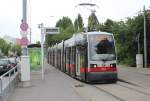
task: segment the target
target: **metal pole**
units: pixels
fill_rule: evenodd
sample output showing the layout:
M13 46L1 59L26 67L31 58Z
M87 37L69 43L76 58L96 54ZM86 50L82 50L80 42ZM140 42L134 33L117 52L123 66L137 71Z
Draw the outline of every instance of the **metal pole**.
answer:
M2 78L0 78L0 93L2 96L3 89L3 85Z
M143 7L144 13L144 61L145 59L144 63L144 67L147 68L147 46L146 33L146 17L145 12L146 14L145 10L145 6Z
M44 29L43 24L40 24L41 32L41 68L42 80L44 80L44 45L43 47L44 41L44 30L43 32Z
M27 23L25 22L27 22L27 0L23 0L23 20L22 18L23 22Z
M23 8L22 8L22 23L26 23L27 24L27 0L24 0L22 1L22 6ZM28 55L27 46L22 46L22 55L27 56ZM27 38L27 36L24 37L24 38ZM26 33L27 33L27 30ZM23 38L23 37L22 37Z
M31 43L31 26L30 28L30 45Z
M138 54L140 54L140 41L139 43L140 37L140 32L138 35Z

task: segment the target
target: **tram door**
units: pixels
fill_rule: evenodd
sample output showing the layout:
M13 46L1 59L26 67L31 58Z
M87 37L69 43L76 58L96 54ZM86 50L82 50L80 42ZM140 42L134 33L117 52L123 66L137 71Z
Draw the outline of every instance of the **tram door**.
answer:
M80 54L77 49L76 56L76 75L79 76L80 76Z

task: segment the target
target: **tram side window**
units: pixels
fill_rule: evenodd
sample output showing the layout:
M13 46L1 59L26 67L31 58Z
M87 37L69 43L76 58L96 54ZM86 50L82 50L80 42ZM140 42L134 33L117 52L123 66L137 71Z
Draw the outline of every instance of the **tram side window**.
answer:
M80 67L84 68L82 67L86 68L87 64L86 66L87 62L86 64L87 60L86 62L87 52L87 47L85 46L80 46L82 47L78 47L78 50L80 54Z
M72 50L72 63L75 64L76 56L75 58L76 54L75 51L75 47L73 47Z
M70 61L70 48L66 48L66 63L69 67Z
M59 68L60 66L60 58L61 60L60 55L60 50L58 50L57 55L57 64Z
M84 53L82 52L80 55L80 65L83 69L85 61L84 57Z
M71 63L73 67L73 70L75 68L76 58L76 48L74 47L72 47L72 50L71 55L72 53L71 58Z
M67 61L69 64L70 56L70 49L68 47L67 54Z

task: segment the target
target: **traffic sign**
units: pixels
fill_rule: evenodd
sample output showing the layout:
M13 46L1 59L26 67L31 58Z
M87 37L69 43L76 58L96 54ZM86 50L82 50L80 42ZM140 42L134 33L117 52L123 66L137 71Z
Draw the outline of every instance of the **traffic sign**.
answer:
M20 26L21 30L23 31L27 31L28 27L28 24L23 22Z
M21 36L23 37L27 37L28 32L26 31L20 31Z
M21 45L23 46L27 46L28 44L28 39L25 37L24 36L21 40Z
M57 27L45 27L44 29L44 33L47 34L59 34L59 28Z

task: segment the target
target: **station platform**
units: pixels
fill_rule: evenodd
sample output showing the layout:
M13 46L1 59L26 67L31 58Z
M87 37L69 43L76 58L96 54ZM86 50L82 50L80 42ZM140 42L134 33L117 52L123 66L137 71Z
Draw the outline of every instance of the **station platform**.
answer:
M92 101L99 101L100 98L102 100L100 101L116 101L110 96L109 96L102 91L98 91L98 90L89 85L84 84L84 87L78 88L73 87L80 81L78 81L72 78L46 63L44 64L45 70L45 74L44 79L43 81L40 72L42 71L31 72L31 86L26 88L23 88L18 85L18 86L15 90L11 95L8 100L9 101L91 101L89 100L91 96L94 97L95 100ZM147 89L150 89L150 68L138 68L134 67L120 66L119 64L118 69L118 76L119 80L130 83L135 85L140 86ZM80 95L85 95L84 97ZM109 98L110 100L105 100Z
M45 69L45 73L44 80L41 79L41 76L40 71L32 72L31 73L31 86L26 88L23 88L18 85L18 86L11 95L8 100L9 101L84 101L84 99L75 92L72 87L73 83L74 83L72 78L68 76L60 71L49 65L45 63L44 65Z

